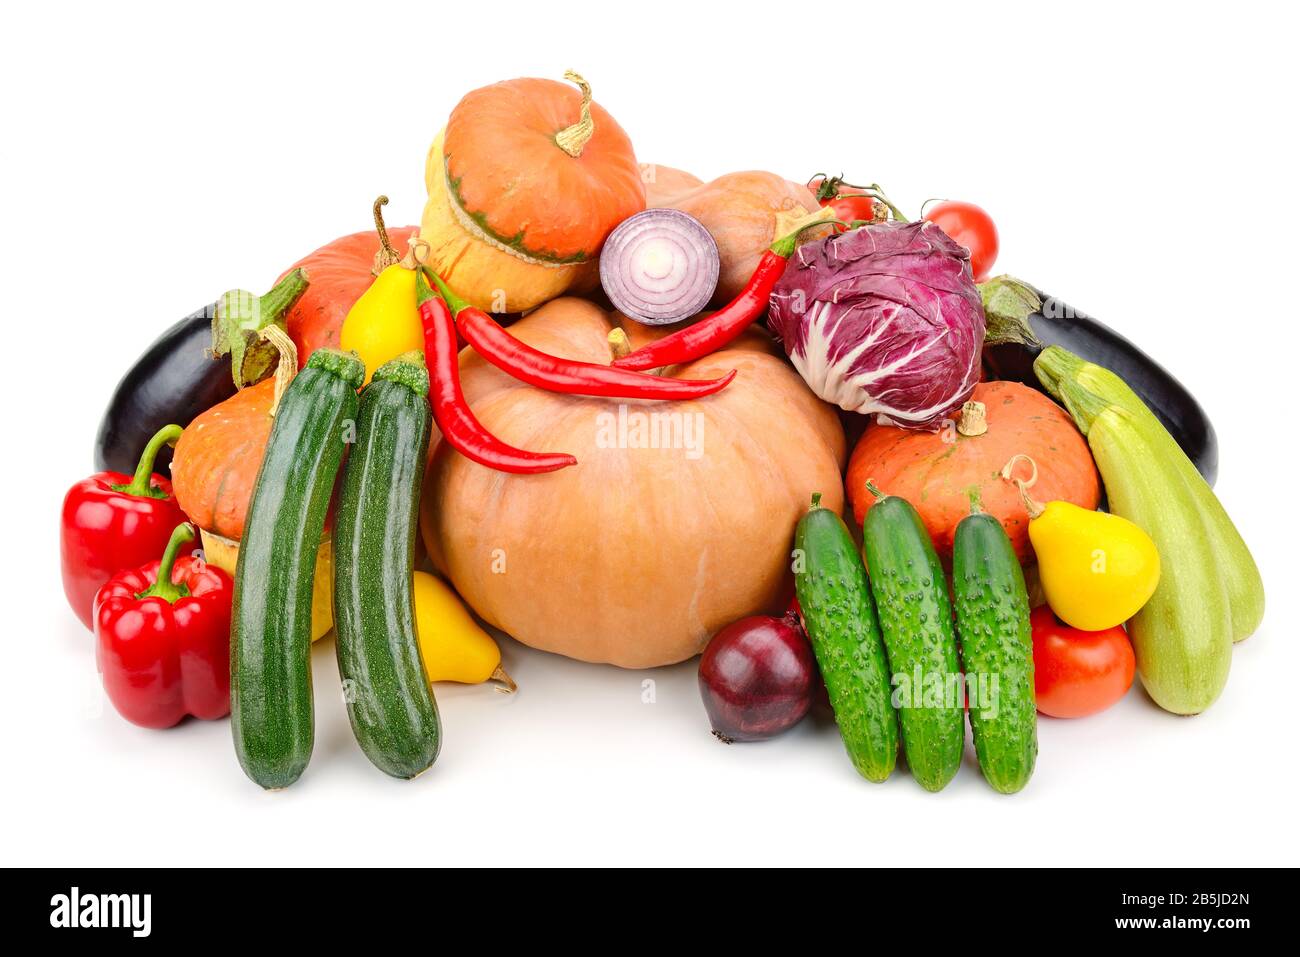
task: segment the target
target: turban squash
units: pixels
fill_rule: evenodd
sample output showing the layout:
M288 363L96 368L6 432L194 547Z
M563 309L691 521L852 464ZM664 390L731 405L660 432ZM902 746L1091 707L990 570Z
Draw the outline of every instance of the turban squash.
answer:
M590 276L605 238L622 221L645 207L645 192L630 140L612 116L590 98L590 88L577 74L565 74L579 84L581 91L555 80L527 78L501 82L472 91L459 102L429 151L425 173L428 195L419 235L428 245L426 260L461 296L482 309L497 313L526 311L557 296Z
M587 661L640 669L678 662L699 653L713 633L741 616L778 611L789 597L792 533L813 492L821 492L827 508L841 509L845 439L835 410L816 398L765 335L755 330L709 357L667 369L665 374L693 379L717 377L734 368L739 375L724 391L693 402L635 402L562 395L535 389L510 378L468 350L461 354L464 393L484 425L507 442L525 448L574 454L577 466L541 475L510 475L479 466L440 442L429 467L421 510L421 533L434 563L481 618L530 646ZM608 333L620 326L637 347L657 333L575 297L561 297L534 311L510 328L518 338L546 352L590 362L609 362Z

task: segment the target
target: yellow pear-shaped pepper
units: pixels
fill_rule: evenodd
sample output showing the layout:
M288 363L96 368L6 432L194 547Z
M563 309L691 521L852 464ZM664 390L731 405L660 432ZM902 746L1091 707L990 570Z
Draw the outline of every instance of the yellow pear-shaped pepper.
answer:
M1114 514L1091 510L1061 500L1040 504L1027 495L1030 481L1016 480L1030 516L1029 536L1037 557L1040 582L1047 602L1057 617L1074 628L1086 631L1102 631L1125 623L1143 607L1155 591L1161 572L1160 555L1151 537L1134 522ZM1028 457L1016 456L1002 472L1009 479L1017 461Z
M416 305L416 270L395 263L385 268L349 310L340 330L340 348L356 352L366 367L366 384L381 365L405 353L424 350L423 332Z
M411 255L404 262L389 241L380 209L389 201L382 195L375 202L373 212L382 247L376 258L376 278L352 306L345 318L340 331L340 348L356 352L365 365L367 385L374 371L387 362L405 353L424 350L424 336L416 302L416 263Z
M413 588L419 646L427 677L431 681L451 681L472 684L493 680L499 683L498 690L513 692L517 686L502 668L500 650L494 640L475 621L454 591L438 577L418 570L413 576Z

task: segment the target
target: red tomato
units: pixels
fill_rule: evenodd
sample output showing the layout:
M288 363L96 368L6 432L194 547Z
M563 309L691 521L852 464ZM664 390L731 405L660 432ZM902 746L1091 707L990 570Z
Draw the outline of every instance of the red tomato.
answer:
M1097 632L1087 632L1072 628L1059 621L1049 607L1045 605L1035 609L1031 615L1035 686L1038 711L1054 717L1067 718L1088 716L1106 709L1123 697L1132 684L1135 671L1134 653L1126 632L1119 626Z
M830 185L835 191L834 195L822 197L824 178L817 177L808 183L808 188L818 199L820 206L829 207L833 210L837 219L845 223L850 223L856 220L874 221L878 202L860 188L839 184L837 180L832 180ZM845 226L836 226L835 231L840 232L847 231Z
M955 241L969 250L974 278L978 283L987 277L998 255L999 246L997 230L991 218L982 208L970 203L958 201L945 201L928 206L922 218L937 225Z
M842 194L838 196L821 202L822 206L831 208L834 212L837 219L845 223L850 223L856 220L864 220L870 223L875 217L876 201L870 196L858 194ZM835 228L840 232L846 231L846 227L840 226Z

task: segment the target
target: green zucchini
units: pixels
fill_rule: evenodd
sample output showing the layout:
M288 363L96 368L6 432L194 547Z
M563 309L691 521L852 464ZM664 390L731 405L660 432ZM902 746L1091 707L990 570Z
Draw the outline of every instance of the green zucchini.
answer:
M332 491L358 406L356 392L364 378L364 366L353 354L320 348L286 388L278 406L253 493L238 556L232 614L231 673L231 717L236 753L247 776L266 789L287 787L300 777L310 758L314 731L310 663L312 596L316 556Z
M877 500L868 511L864 523L864 552L894 685L893 702L898 709L905 756L914 778L927 790L939 791L953 778L960 766L964 744L964 724L961 681L948 589L945 574L918 513L908 502L896 496L885 496L868 483Z
M1186 475L1158 468L1160 453L1147 442L1128 410L1111 406L1093 420L1087 439L1106 486L1109 508L1139 525L1151 536L1162 559L1161 579L1151 598L1126 626L1133 643L1139 677L1152 700L1169 712L1187 715L1203 712L1217 699L1228 679L1234 634L1232 608L1218 555L1206 554L1211 538L1210 523L1195 503Z
M845 524L838 515L820 506L819 493L813 495L811 507L798 524L796 532L796 587L801 612L822 675L845 747L855 768L866 779L877 782L885 781L895 767L898 749L897 717L892 706L888 665L862 559Z
M414 351L382 365L362 394L355 443L346 465L335 522L335 619L337 658L344 685L348 714L355 738L373 765L396 778L412 778L431 767L439 753L441 737L438 711L422 661L417 638L412 583L419 501L431 428L429 378L420 353Z
M1029 602L1022 569L1000 520L977 510L960 522L954 535L953 572L957 636L970 702L968 711L978 762L987 782L1000 793L1016 793L1028 783L1037 756L1036 711Z
M1205 520L1207 537L1203 547L1217 559L1231 618L1234 642L1250 637L1262 622L1265 604L1263 581L1250 551L1216 495L1171 434L1131 388L1113 371L1083 360L1061 348L1045 349L1040 361L1035 361L1035 372L1048 391L1065 404L1083 433L1088 436L1092 421L1104 406L1111 403L1131 413L1133 427L1140 432L1159 462L1179 473Z

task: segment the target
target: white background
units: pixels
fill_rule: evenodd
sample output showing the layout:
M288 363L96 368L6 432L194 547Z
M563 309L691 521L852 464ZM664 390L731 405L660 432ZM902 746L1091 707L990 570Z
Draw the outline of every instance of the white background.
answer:
M3 475L0 859L24 864L453 863L1225 864L1297 863L1297 677L1294 420L1296 371L1295 21L1280 5L1173 6L938 3L836 6L758 3L381 3L343 14L322 5L7 5L3 33L4 348L10 412ZM1035 282L1121 329L1168 366L1201 398L1220 431L1222 498L1262 565L1271 603L1262 631L1235 650L1230 684L1208 714L1182 719L1158 711L1136 687L1119 706L1091 720L1041 722L1039 768L1025 793L1001 798L985 785L971 759L943 794L925 794L905 772L876 787L855 776L831 724L813 721L766 745L723 747L710 737L690 664L647 674L579 664L506 644L506 662L523 689L513 700L484 688L438 687L447 740L435 770L412 784L387 779L364 760L347 730L330 644L316 650L317 741L310 770L290 791L265 795L240 774L225 721L154 732L127 726L101 698L90 638L65 605L57 573L56 516L65 487L89 472L95 424L116 379L159 330L231 286L263 291L288 263L335 236L367 227L372 197L391 196L389 223L417 222L424 198L422 168L427 146L457 99L471 88L518 75L558 76L575 67L633 138L639 157L704 175L764 167L798 179L820 170L878 181L909 211L932 195L971 199L991 210L1002 233L1000 268ZM657 681L656 703L642 704L643 679Z

